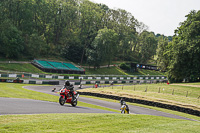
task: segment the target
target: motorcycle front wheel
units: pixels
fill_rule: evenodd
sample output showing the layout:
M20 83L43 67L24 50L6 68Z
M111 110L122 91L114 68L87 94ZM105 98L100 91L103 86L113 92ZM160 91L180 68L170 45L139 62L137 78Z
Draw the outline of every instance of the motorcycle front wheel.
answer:
M125 114L125 111L123 110L122 109L121 114Z
M59 102L61 106L62 104L62 107L65 103L65 99L61 96L60 95Z
M75 99L73 103L72 101L71 104L74 108L77 104L77 99Z

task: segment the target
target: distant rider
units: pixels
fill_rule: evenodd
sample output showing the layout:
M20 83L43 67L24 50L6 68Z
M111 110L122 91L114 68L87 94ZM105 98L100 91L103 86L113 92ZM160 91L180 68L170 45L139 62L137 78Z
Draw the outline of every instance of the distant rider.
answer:
M124 102L124 98L121 98L120 102L121 106L122 106L125 101Z
M76 100L75 99L74 94L74 86L71 84L70 83L68 80L66 80L64 85L64 89L65 87L68 91L69 89L72 96L72 101Z
M121 106L121 109L127 110L126 111L129 115L129 108L125 101L124 102L124 98L121 98L120 102Z

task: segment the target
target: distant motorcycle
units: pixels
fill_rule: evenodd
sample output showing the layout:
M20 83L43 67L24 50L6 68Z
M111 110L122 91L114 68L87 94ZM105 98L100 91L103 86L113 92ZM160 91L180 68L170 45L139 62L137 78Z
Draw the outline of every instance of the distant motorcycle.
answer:
M129 107L128 106L123 99L123 97L120 101L121 105L121 108L120 109L122 114L129 114Z
M128 105L122 105L120 109L122 114L129 114L129 110Z
M60 91L60 95L59 102L61 106L62 104L62 106L66 103L70 103L71 105L75 107L77 105L77 101L79 97L79 95L76 91L72 92L74 93L74 99L72 102L72 94L69 92L71 91L65 88L62 88Z

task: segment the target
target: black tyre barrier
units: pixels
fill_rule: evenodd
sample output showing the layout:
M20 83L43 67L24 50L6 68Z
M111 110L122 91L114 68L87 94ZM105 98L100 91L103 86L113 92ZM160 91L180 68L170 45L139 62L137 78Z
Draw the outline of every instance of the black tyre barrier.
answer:
M0 82L15 83L24 83L24 80L20 80L18 79L14 80L10 79L0 79ZM55 85L59 85L59 81L43 81L39 84L44 84ZM27 84L37 84L37 81L28 80Z
M23 83L23 80L15 79L17 80L7 79L0 79L0 82L15 83Z
M42 81L42 84L55 85L59 85L59 81ZM29 84L37 84L37 81L29 81Z
M48 81L48 84L53 85L59 85L59 81Z
M200 111L191 109L190 108L186 108L174 105L172 105L156 102L144 100L132 98L121 97L119 96L109 95L97 93L85 92L79 92L80 95L86 95L99 97L104 98L112 99L116 100L120 100L121 98L125 98L123 99L127 102L137 103L146 105L151 106L163 108L167 109L181 112L197 116L200 116Z

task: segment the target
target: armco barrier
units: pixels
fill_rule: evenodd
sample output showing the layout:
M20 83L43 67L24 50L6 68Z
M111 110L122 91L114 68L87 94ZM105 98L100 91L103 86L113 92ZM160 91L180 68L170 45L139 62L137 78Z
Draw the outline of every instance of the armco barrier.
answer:
M145 100L137 99L133 98L129 98L123 97L124 99L125 101L129 102L142 104L151 106L163 108L172 110L186 113L193 115L200 116L200 111L191 109L189 108L181 107L176 105L172 105L156 102ZM116 100L120 100L122 97L118 96L110 95L95 93L87 92L77 92L81 95L86 95L99 97L112 99Z
M39 78L56 79L74 79L79 80L77 79L93 80L161 80L159 79L163 80L167 80L167 77L162 75L160 76L152 76L154 75L150 76L146 75L142 76L141 75L139 76L135 75L131 76L102 76L95 75L87 76L64 76L48 75L33 74L29 74L23 73L25 74L0 74L0 77L26 77Z
M155 83L165 83L168 81L166 80L139 80L125 81L110 81L106 80L104 81L82 81L81 84L97 84L95 83L102 84L110 84L112 82L115 84L119 84L132 83L137 84L148 83L146 84ZM80 85L80 82L72 82L72 84L76 85Z

